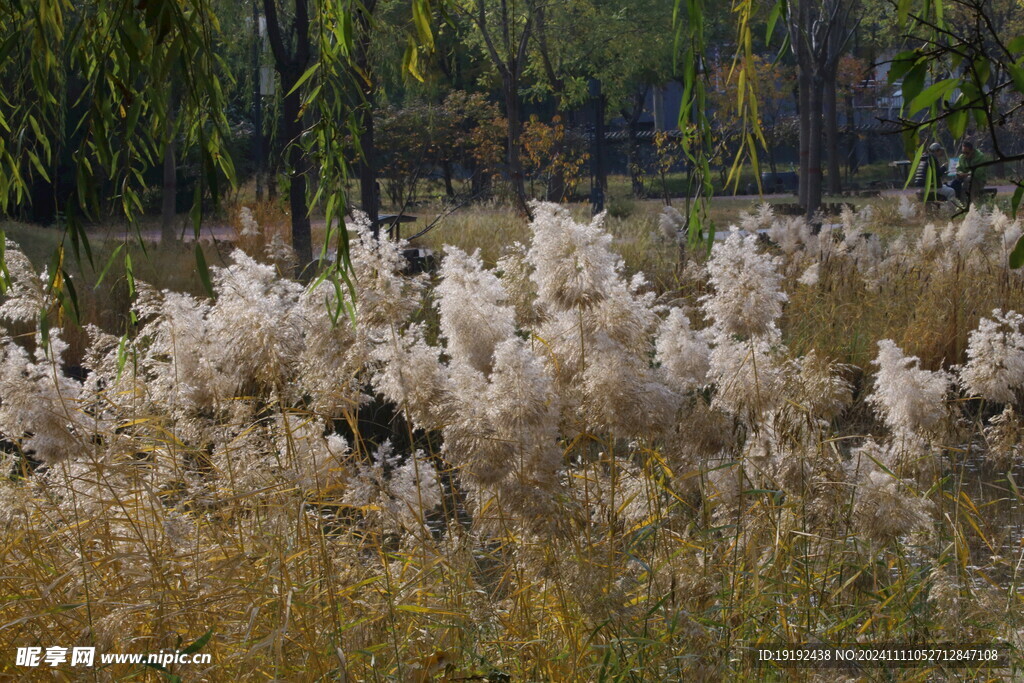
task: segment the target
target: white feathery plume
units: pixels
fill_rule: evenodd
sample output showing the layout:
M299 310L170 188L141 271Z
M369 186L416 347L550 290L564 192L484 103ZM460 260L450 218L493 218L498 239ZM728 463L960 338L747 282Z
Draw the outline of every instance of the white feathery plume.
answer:
M492 407L487 404L489 384L483 373L466 364L457 364L450 368L442 433L444 441L443 451L448 461L460 469L462 474L478 485L497 486L515 468L515 444L501 429L501 425L495 422Z
M33 322L39 320L40 312L48 308L48 298L45 291L48 279L45 273L37 275L30 261L15 243L5 240L4 258L9 277L10 286L5 295L5 300L0 305L0 318L15 322Z
M386 491L390 496L388 503L389 510L400 525L407 529L426 524L426 515L442 504L442 490L437 470L434 464L422 450L416 450L406 458L404 462L392 471Z
M499 437L513 444L518 475L522 479L544 487L550 487L556 482L556 475L561 463L561 450L558 445L560 400L553 381L544 364L522 339L513 338L500 343L495 351L494 368L486 396L487 409Z
M417 528L423 526L427 514L441 504L442 495L439 478L435 467L421 450L404 456L400 453L396 453L390 441L385 441L373 454L369 462L352 463L352 473L342 499L347 504L366 511L371 521L377 519L384 522L385 529Z
M679 399L666 385L662 384L647 362L604 335L598 335L587 351L586 366L582 376L584 397L583 408L588 424L603 430L610 431L618 436L647 437L662 433L671 426Z
M960 370L960 382L969 393L999 403L1013 403L1017 392L1024 386L1024 315L1009 310L1004 314L999 308L992 311L992 318L982 318L977 328L969 334L967 352L968 361Z
M918 209L916 204L910 201L909 197L905 195L901 195L897 207L897 212L903 220L911 220L917 217Z
M470 255L455 247L448 247L441 269L441 281L435 289L440 320L441 335L447 342L446 349L453 362L466 363L485 374L490 371L494 349L501 342L513 336L515 330L514 313L501 282L492 271L484 269L478 250Z
M583 316L583 326L587 331L603 333L631 353L642 356L650 352L650 340L659 322L654 292L639 293L647 284L642 275L638 272L628 284L617 277L608 289L608 296L593 307L586 311Z
M749 233L754 233L761 229L771 228L776 221L773 209L770 203L766 202L762 202L756 206L755 210L751 212L742 212L739 218L739 228Z
M709 279L715 291L701 298L705 312L712 321L718 333L743 337L751 337L768 333L781 314L783 303L789 298L781 289L781 275L777 269L779 259L760 253L757 249L757 238L753 235L744 236L735 228L721 245L716 245L708 262Z
M361 390L363 379L360 375L369 358L371 345L368 336L356 321L355 327L344 311L339 312L338 291L326 282L312 284L304 290L298 302L297 313L303 333L304 343L296 365L296 390L309 397L309 409L325 416L335 416L345 409L358 405L367 398ZM339 296L346 297L347 293L342 289ZM338 312L337 320L332 319L333 312Z
M209 348L211 336L207 320L211 304L184 294L163 292L159 305L159 314L153 317L140 333L139 339L144 341L140 365L146 373L146 387L152 400L167 408L174 414L213 407L218 400L223 401L232 398ZM125 378L125 383L131 382L131 378Z
M858 488L854 510L854 524L861 534L881 545L887 544L913 532L927 530L930 524L929 501L910 492L908 485L902 480L889 473L875 469L870 471L862 478Z
M1007 405L1001 413L991 418L989 425L984 428L983 433L987 447L984 451L986 461L992 465L1000 468L1011 467L1019 462L1024 454L1024 424L1012 405Z
M289 377L302 348L302 339L296 305L303 288L297 283L279 277L272 266L260 264L240 250L235 250L232 255L233 265L213 270L213 279L217 297L207 316L208 332L210 336L209 353L217 366L217 371L233 384L232 388L235 392L253 382L271 386Z
M716 387L712 406L733 414L755 421L759 416L775 409L784 398L785 368L778 358L783 350L773 339L777 339L777 330L774 335L758 337L745 340L724 336L717 337L711 352L708 379Z
M788 256L792 256L803 247L807 240L809 233L806 221L800 217L792 217L788 218L779 218L771 221L767 237L773 242Z
M688 318L681 309L673 308L657 330L655 346L656 350L655 360L660 365L667 384L675 391L682 394L700 388L706 384L709 367L710 350L703 334L692 329Z
M439 411L447 384L446 372L439 360L439 349L428 345L424 340L424 324L417 324L409 327L374 347L370 355L374 361L372 368L372 383L374 390L406 412L415 427L432 428L437 426Z
M43 348L37 334L37 346L34 362L26 351L5 336L0 338L0 383L4 391L0 395L0 433L21 440L22 450L35 453L37 458L50 465L78 455L87 442L81 437L88 432L82 427L95 421L80 411L82 384L63 376L61 368L62 356L67 345L59 338L59 330L51 330L49 351ZM101 428L105 426L102 422L97 425Z
M552 311L588 308L607 297L617 275L620 260L610 251L611 235L601 230L604 214L597 215L589 224L575 222L566 208L550 203L533 203L534 218L531 224L533 240L526 258L534 268L533 279L536 284L541 305Z
M922 254L927 255L936 250L941 244L939 233L934 223L929 222L925 226L922 231L917 243L917 251Z
M955 234L955 244L962 253L969 252L981 246L986 239L991 222L990 217L986 211L978 208L976 203L972 203L967 213L960 222Z
M681 213L674 207L665 205L662 209L658 217L659 228L663 236L671 241L678 242L683 235L686 223L685 219Z
M501 284L515 312L515 321L517 326L524 329L533 328L543 317L536 305L537 292L536 285L531 278L532 268L526 259L527 248L519 242L515 242L509 247L504 255L498 260L496 265Z
M381 327L401 326L420 305L420 294L425 285L425 275L405 276L401 273L407 264L401 252L408 244L403 240L374 239L366 214L355 212L352 223L346 227L356 232L356 238L350 242L350 257L353 267L353 281L357 291L356 304L357 319L362 326Z
M273 427L277 452L288 455L285 476L309 494L327 495L342 490L349 478L346 462L350 454L349 445L343 437L337 434L325 435L325 422L321 419L303 419L298 415L290 415L286 429L284 417L279 415Z
M670 206L662 207L662 212L657 214L657 226L662 232L662 236L667 239L678 244L686 242L686 218L679 211L676 207Z
M244 205L239 211L239 220L242 227L239 235L243 237L258 236L260 233L260 228L252 213L251 209Z
M802 275L797 280L799 283L810 287L816 286L819 280L820 266L820 262L814 262L806 268Z
M872 364L878 367L873 391L867 400L895 433L919 435L937 427L945 415L944 409L946 394L951 382L949 374L943 371L929 371L921 368L918 357L907 357L893 341L888 339L878 342L879 352Z

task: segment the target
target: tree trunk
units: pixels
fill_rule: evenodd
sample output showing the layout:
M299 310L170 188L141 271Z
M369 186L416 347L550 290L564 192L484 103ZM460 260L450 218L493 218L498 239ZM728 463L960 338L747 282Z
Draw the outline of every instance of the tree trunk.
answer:
M446 195L449 200L455 200L455 192L453 184L453 175L452 164L449 159L446 159L442 162L443 176L445 187Z
M859 137L855 131L856 122L854 114L853 99L852 95L846 95L844 99L846 123L848 131L847 136L847 179L852 182L852 176L857 172L858 144Z
M161 242L166 245L176 240L175 226L177 197L177 178L175 144L172 125L169 118L168 123L168 138L164 149L163 160L163 182L161 216Z
M508 171L517 208L523 215L529 215L529 210L525 185L520 146L520 120L521 116L518 92L518 82L506 74L503 81L506 109L507 131L507 155Z
M286 45L277 12L276 0L264 0L264 6L268 35L274 56L275 64L285 94L282 105L284 144L288 158L288 172L290 177L289 198L291 217L292 246L297 256L296 275L301 278L312 261L311 229L306 193L306 178L310 168L310 163L301 145L303 126L300 112L302 93L296 86L310 60L310 53L308 0L295 0L295 14L292 26L294 53L290 52Z
M645 195L641 163L641 154L638 134L639 130L639 121L643 112L649 85L634 92L632 112L622 112L628 123L628 137L627 160L631 181L632 197L640 199Z
M808 205L809 157L811 117L811 102L810 91L811 87L810 64L798 64L798 90L799 126L799 161L798 200L800 205L806 209Z
M302 122L300 117L301 91L296 89L283 99L283 112L286 143L288 149L289 183L289 200L291 220L292 246L298 256L297 275L301 274L312 260L311 228L306 193L306 175L309 170L309 162L301 146ZM282 89L287 93L292 90L302 72L289 70L286 77L282 77Z
M360 196L361 208L366 214L371 226L375 238L379 236L379 208L380 202L377 177L373 114L367 101L361 111L361 131L359 140L362 154L359 164Z
M163 179L161 217L161 242L168 245L176 239L175 229L177 197L177 180L174 113L177 108L178 93L173 82L168 91L168 117L165 129L165 136L166 142L163 154Z
M627 162L630 174L632 195L634 198L641 199L644 195L644 188L643 179L640 166L640 149L637 126L637 121L630 119L628 126L628 135Z
M262 39L259 33L259 21L258 0L253 0L253 34L252 57L253 80L252 99L252 113L254 132L254 162L255 198L257 202L263 202L263 182L264 160L262 120L261 67L261 55Z
M567 185L561 164L557 163L550 174L546 192L546 200L554 202L561 202L566 200ZM567 113L561 110L561 98L556 95L557 106L554 125L561 125L563 136L555 139L552 149L551 158L553 162L560 161L566 153L565 141L564 137L567 125Z
M839 139L837 101L837 72L843 44L844 23L841 14L836 14L833 20L827 43L827 61L820 67L823 78L823 121L825 140L825 151L828 162L828 191L834 195L842 193L841 164L839 146Z
M839 145L839 136L837 112L837 95L836 72L834 68L830 68L825 72L823 99L823 120L825 140L825 145L828 163L828 192L833 195L838 195L842 193L841 163Z
M374 104L375 86L372 76L369 55L371 36L371 18L376 6L376 0L366 0L356 12L356 22L358 33L356 52L356 63L360 71L352 75L360 84L363 99L359 113L361 134L359 140L362 155L359 163L360 199L362 209L366 214L370 223L374 237L379 237L379 211L380 203L376 155L373 108Z
M809 96L807 161L808 165L807 176L806 215L810 220L820 207L822 194L823 127L823 118L824 82L820 75L816 75L810 78L811 86Z
M592 78L589 84L589 90L594 110L594 127L592 155L593 188L591 201L593 210L597 213L604 210L607 188L607 166L605 162L605 98L603 94L600 79Z
M799 205L806 210L808 206L809 172L809 155L811 132L811 77L814 66L807 32L811 25L810 1L805 0L793 0L789 6L789 15L786 20L791 49L795 59L797 68L797 104L799 120L799 160L798 197Z

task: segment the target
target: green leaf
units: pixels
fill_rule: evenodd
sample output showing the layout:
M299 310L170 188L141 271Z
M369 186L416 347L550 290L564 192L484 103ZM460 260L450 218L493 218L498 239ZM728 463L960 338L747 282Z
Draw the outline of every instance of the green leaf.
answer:
M121 243L111 255L100 274L98 279L94 287L94 289L99 287L102 283L110 268L114 260L124 247L124 243Z
M95 268L91 247L88 236L80 222L77 205L69 200L67 203L66 216L66 229L71 238L76 262L80 263L80 252L84 251L91 267Z
M199 651L208 643L214 632L214 628L212 627L192 643L183 649L182 650L182 654L191 654Z
M69 313L73 322L77 325L81 317L79 303L77 293L74 286L73 281L66 270L62 271L64 286L66 290L66 295L71 301L72 307Z
M978 83L984 85L989 81L992 72L991 63L987 58L981 57L977 57L971 61L971 67L976 77Z
M47 286L47 291L52 292L57 282L57 277L61 272L64 259L64 248L62 243L52 253L48 269L49 276Z
M925 144L923 143L917 147L914 159L909 169L908 177L904 185L904 189L908 188L912 181L920 164L925 148Z
M953 138L958 139L962 137L966 130L966 126L968 119L968 111L963 108L958 108L951 111L946 118L946 125Z
M32 150L25 150L28 156L33 165L45 182L50 182L50 178L38 156Z
M1020 184L1016 189L1011 200L1011 216L1015 218L1019 209L1022 199L1024 199L1024 184Z
M765 43L769 43L774 32L775 26L782 13L783 5L782 6L783 0L779 0L773 7L768 18L767 23Z
M951 78L939 81L933 84L923 91L918 94L910 101L909 108L909 112L911 116L922 110L931 106L939 100L954 90L959 85L959 79ZM907 78L904 81L904 97L906 97L907 91Z
M897 9L897 20L899 25L904 25L907 21L911 4L911 0L898 0Z
M973 117L979 130L984 130L987 128L986 111L983 107L972 108Z
M129 297L134 298L136 289L135 286L135 281L132 260L129 252L125 251L124 257L125 267L125 275L129 290Z
M319 69L321 62L318 61L309 67L286 94L286 97L294 92L299 88Z
M1014 85L1014 88L1020 93L1024 94L1024 68L1011 63L1007 63L1006 67Z
M415 26L421 44L429 50L433 50L434 46L434 40L430 26L429 15L429 5L428 0L413 0L412 7L413 22Z
M190 212L193 225L194 234L197 240L200 234L203 213L202 206L202 183L196 182L194 190L193 203Z
M922 61L914 65L903 78L902 89L903 98L905 102L912 102L921 92L924 86L924 80L927 73L927 63Z
M888 73L888 81L890 84L894 83L905 75L914 65L918 59L918 53L914 50L908 50L898 54L893 58L891 66Z
M419 58L418 47L410 35L403 58L402 68L417 80L423 82L424 78L419 69Z
M1024 35L1016 37L1009 41L1007 48L1011 53L1015 54L1019 53L1024 52Z
M47 311L44 309L40 311L39 326L39 330L42 344L48 355L48 345L50 325L49 316Z
M197 265L197 269L204 288L211 300L216 298L213 288L209 269L200 243L196 240L195 247L195 257Z
M1006 474L1008 482L1017 499L1020 500L1024 497L1015 481L1011 471L1007 470Z
M1024 235L1017 242L1009 257L1009 265L1011 269L1017 269L1024 265Z

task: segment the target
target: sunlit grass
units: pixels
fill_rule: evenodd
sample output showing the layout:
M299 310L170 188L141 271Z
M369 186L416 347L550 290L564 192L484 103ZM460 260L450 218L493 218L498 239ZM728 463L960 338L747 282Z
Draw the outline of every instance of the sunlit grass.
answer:
M977 461L990 427L984 403L953 393L943 436L931 439L925 458L948 459L932 476L908 477L901 485L906 505L928 509L928 529L882 541L866 534L858 467L874 467L852 453L870 437L889 439L888 429L866 402L879 340L890 338L932 370L963 362L968 335L993 308L1024 309L1024 291L994 252L941 264L911 257L876 286L850 257L824 261L817 285L797 283L798 269L783 280L788 299L780 322L786 361L812 353L850 366L841 370L852 405L837 415L823 414L793 393L782 397L777 412L752 417L720 410L714 386L688 392L664 433L619 434L587 424L577 406L590 400L581 377L559 388L558 493L543 519L531 519L517 507L538 482L474 505L479 488L467 464L476 454L451 454L441 436L486 399L481 392L441 411L440 424L417 430L384 403L368 372L347 379L367 394L361 405L347 387L331 386L346 399L336 413L320 414L311 406L316 398L284 361L277 367L263 360L233 393L196 408L186 387L169 402L147 374L172 363L174 371L203 377L190 352L206 353L214 374L233 373L218 352L258 337L318 326L359 349L349 336L370 323L330 325L319 300L282 324L252 327L264 298L240 299L225 315L243 335L192 339L185 318L167 313L174 347L150 354L144 339L107 359L123 358L82 401L54 402L53 396L30 394L44 406L64 406L80 451L45 465L20 448L28 434L4 434L4 463L12 468L0 498L0 652L17 646L96 645L103 653L180 649L211 630L209 668L179 667L170 672L187 680L790 680L794 672L757 666L748 651L762 643L992 642L1017 638L1021 625L1018 469L966 469ZM607 218L612 251L623 259L626 278L643 271L660 302L687 309L696 327L705 327L701 296L711 293L706 276L680 262L685 254L658 231L659 202L636 202L626 214ZM511 244L532 239L527 220L502 207L474 207L452 213L416 244L443 252L443 244L479 251L491 269ZM362 499L350 493L373 471L382 483L409 459L437 469L441 504L425 512L396 498ZM200 295L200 283L182 276L193 267L191 249L153 247L148 256L129 246L139 281ZM120 334L129 302L121 260L110 267L109 288L90 293L84 317ZM553 358L551 373L568 371L573 354L557 350L560 339L519 328L514 339L542 359ZM865 670L888 681L1017 674L978 668ZM904 220L885 202L873 228L887 242L918 238L924 219ZM310 443L343 434L352 450L313 467ZM32 259L52 252L55 234L14 225L9 232L29 240ZM427 343L437 343L440 324L430 296L411 307L413 320L425 322ZM99 681L127 676L160 680L162 671L114 665L96 672ZM712 206L721 230L753 204L735 199ZM609 339L628 338L615 320L594 322L581 306L577 326L593 325ZM781 475L764 464L773 457L750 449L760 439L785 453ZM374 457L385 438L396 443L402 459L374 469ZM392 345L403 325L375 328L365 344ZM260 224L284 231L286 219L273 206L260 209ZM23 400L11 371L0 412ZM218 292L227 304L245 293L240 277ZM44 383L61 369L49 358L34 366ZM260 257L267 236L235 242ZM654 351L647 339L636 353L652 368ZM482 452L493 445L493 433L468 442ZM10 657L0 660L0 672L16 677ZM406 232L431 222L431 207ZM590 219L587 206L572 208L576 220ZM706 253L686 253L689 264L706 261ZM816 681L815 672L796 670L796 678ZM18 368L9 346L0 360ZM374 356L377 365L396 363L390 356ZM109 257L117 245L98 246Z

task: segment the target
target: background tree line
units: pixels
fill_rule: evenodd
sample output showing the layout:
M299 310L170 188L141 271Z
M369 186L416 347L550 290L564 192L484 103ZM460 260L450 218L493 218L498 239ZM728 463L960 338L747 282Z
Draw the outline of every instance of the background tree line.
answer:
M165 239L175 238L177 212L190 206L194 230L226 188L255 176L258 191L287 195L293 242L301 263L311 262L310 207L319 207L329 227L348 206L360 206L376 222L382 198L398 208L409 203L427 177L441 180L448 200L473 200L501 190L524 213L532 192L557 200L575 196L588 173L593 187L607 189L605 154L592 128L613 117L624 122L631 187L638 196L658 167L641 164L640 123L650 91L678 81L686 92L678 136L665 138L655 152L699 171L702 158L721 172L703 184L736 185L738 161L764 161L775 170L774 151L789 137L799 146L800 204L813 216L824 192L842 189L839 114L873 62L892 60L891 74L904 95L903 129L936 137L935 123L946 123L945 135L958 138L971 131L989 137L996 161L1020 158L995 132L1020 125L1020 94L1024 87L1020 0L789 0L772 3L738 0L731 5L693 0L522 0L370 0L318 3L313 0L45 0L36 3L2 0L0 10L0 211L65 224L71 248L89 250L82 225L116 213L131 224L159 198ZM678 36L694 36L699 24L699 49L693 53ZM704 94L701 108L692 86L699 81ZM343 254L345 234L331 233Z

